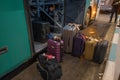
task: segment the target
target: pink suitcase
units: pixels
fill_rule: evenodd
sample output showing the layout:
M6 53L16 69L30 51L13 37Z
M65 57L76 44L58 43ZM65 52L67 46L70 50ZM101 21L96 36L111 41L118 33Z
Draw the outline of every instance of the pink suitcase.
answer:
M47 50L48 52L49 53L53 55L54 55L58 62L61 62L62 61L63 53L64 52L63 49L63 41L62 40L58 42L58 41L53 40L49 39L48 42Z

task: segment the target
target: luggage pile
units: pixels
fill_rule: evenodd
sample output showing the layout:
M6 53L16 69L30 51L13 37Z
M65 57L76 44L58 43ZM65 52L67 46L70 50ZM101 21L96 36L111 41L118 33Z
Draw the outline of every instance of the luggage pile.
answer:
M56 36L55 37L48 40L47 42L48 46L47 47L47 52L48 53L39 55L38 59L39 63L38 62L37 67L43 79L44 80L56 80L60 79L62 75L62 71L61 66L59 63L60 62L62 62L64 51L63 52L64 45L63 44L63 40L59 39L61 38Z
M79 29L80 25L76 24L73 24L71 23L67 25L63 28L63 32L62 36L63 40L62 41L61 37L54 36L50 35L52 34L48 35L49 39L47 42L48 46L47 44L47 54L41 54L38 58L39 64L38 62L37 67L39 71L40 72L43 79L46 80L55 80L60 79L61 75L62 77L62 72L61 67L59 63L60 62L64 61L63 60L64 50L67 53L71 53L72 56L79 57L83 56L84 58L84 59L88 60L92 61L91 60L97 63L101 64L104 60L108 45L108 41L97 38L95 38L96 34L94 37L90 36L88 36L80 32L79 33Z
M48 53L53 55L58 62L62 62L64 53L64 51L67 53L71 53L72 56L79 57L83 56L85 58L83 59L89 60L93 60L94 62L101 63L104 61L105 54L107 50L108 45L108 41L100 39L97 33L96 35L94 32L94 36L92 36L89 34L88 36L84 34L79 31L80 29L79 30L80 25L78 24L71 23L67 25L63 28L63 31L62 36L63 40L59 37L54 37L53 39L49 39L47 42L48 44L47 49ZM95 38L96 37L98 38Z
M44 80L56 80L61 78L62 74L61 66L60 65L57 61L54 56L45 54L40 54L42 55L39 55L38 59L39 63L37 63L37 68L39 71L43 79Z
M89 33L89 36L86 35L80 32L79 31L79 25L75 24L70 24L66 25L63 29L63 34L64 48L65 50L64 51L68 53L72 53L70 54L76 57L80 57L83 56L84 58L88 60L92 60L97 63L102 63L104 60L108 45L108 41L100 39L100 37L98 36L99 35L94 33L94 34L92 37ZM96 37L98 38L95 38Z

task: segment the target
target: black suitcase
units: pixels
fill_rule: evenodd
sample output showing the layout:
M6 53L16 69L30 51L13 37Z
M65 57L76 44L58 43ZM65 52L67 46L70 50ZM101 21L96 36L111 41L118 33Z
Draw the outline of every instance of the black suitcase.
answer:
M61 66L60 65L57 61L58 60L54 59L49 60L45 57L41 55L40 55L38 59L39 63L37 64L37 68L39 71L43 79L44 80L56 80L61 78L62 74Z
M47 41L47 36L50 32L50 27L48 22L43 22L37 21L33 21L32 23L33 27L32 25L33 31L34 40L38 42L42 42L43 43Z
M104 61L105 56L107 49L108 45L108 41L104 40L99 42L98 42L95 47L94 52L93 61L100 64Z

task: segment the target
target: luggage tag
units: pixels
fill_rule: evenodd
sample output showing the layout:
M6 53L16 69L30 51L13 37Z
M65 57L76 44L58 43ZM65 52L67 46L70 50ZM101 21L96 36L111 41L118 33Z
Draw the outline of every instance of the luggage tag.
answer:
M47 54L43 53L43 56L47 58L47 61L52 59L56 59L54 58L56 57L50 54Z

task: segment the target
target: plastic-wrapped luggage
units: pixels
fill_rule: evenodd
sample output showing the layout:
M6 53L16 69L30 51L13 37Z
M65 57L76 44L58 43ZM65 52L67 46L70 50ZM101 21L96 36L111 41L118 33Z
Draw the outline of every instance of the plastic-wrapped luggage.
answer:
M74 24L70 23L64 27L63 30L63 34L62 32L64 44L64 51L68 53L71 53L72 51L73 42L73 38L79 30L80 25L78 24L76 24L72 23Z
M73 40L73 44L72 55L78 57L79 57L83 54L85 46L85 38L83 34L79 33L77 33Z
M47 49L48 53L52 54L52 56L53 54L59 63L60 61L61 63L62 59L64 53L63 48L64 47L63 42L62 40L58 41L57 41L50 39L49 39L47 43L48 43Z
M57 61L56 59L52 58L52 55L51 58L47 59L49 58L45 55L41 54L42 55L39 55L38 59L39 63L37 63L37 68L39 71L43 79L44 80L56 80L61 78L62 74L61 66Z
M103 40L99 42L98 42L95 47L93 59L94 62L101 64L104 60L105 56L108 46L108 41L104 40Z
M96 40L92 38L88 39L85 41L85 47L84 54L84 58L88 60L92 60L93 58L95 46L96 46L97 40Z

